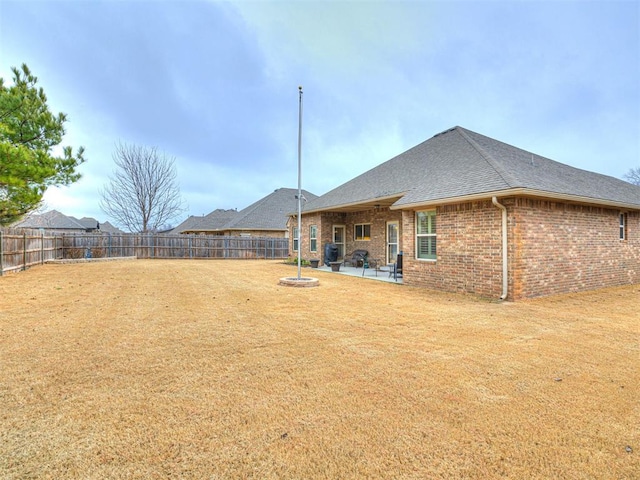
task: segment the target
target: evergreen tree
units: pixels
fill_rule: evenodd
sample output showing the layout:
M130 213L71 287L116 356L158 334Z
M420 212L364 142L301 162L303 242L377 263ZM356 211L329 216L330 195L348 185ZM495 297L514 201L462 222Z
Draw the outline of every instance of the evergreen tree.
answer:
M68 117L63 113L53 114L48 108L46 96L42 88L37 88L37 78L30 71L25 63L20 69L12 68L14 85L6 86L0 77L0 225L11 224L38 207L47 188L54 185L68 185L78 180L80 176L76 169L84 160L84 150L81 146L75 155L71 147L63 147L61 156L54 155L53 149L61 143L65 131L64 125Z

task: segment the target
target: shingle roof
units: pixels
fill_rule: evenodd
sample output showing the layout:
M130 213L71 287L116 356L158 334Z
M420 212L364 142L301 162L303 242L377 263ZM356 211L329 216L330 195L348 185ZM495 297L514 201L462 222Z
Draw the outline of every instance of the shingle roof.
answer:
M181 233L186 230L188 230L192 227L196 226L205 216L190 216L182 222L168 233Z
M13 227L20 228L44 229L55 230L79 230L83 231L96 230L103 233L122 233L122 231L108 222L101 223L93 217L85 217L78 219L72 216L68 216L56 210L51 210L41 214L33 214L21 221L13 225Z
M80 219L75 218L77 217L69 216L69 218L81 224L86 229L96 229L99 227L99 223L95 218L89 217L84 217Z
M107 221L100 224L99 230L103 233L122 233L124 232L120 229L111 224L111 223Z
M172 230L171 233L178 233L200 231L214 231L219 229L231 220L231 219L239 213L232 209L227 210L223 209L217 209L204 216L190 216L183 222Z
M67 216L56 210L52 210L41 214L34 214L15 224L12 226L19 228L30 228L37 229L41 228L67 230L84 230L87 228L76 219L72 217Z
M306 205L304 211L309 212L387 199L394 209L454 199L519 191L540 196L567 198L588 202L640 208L640 187L615 178L575 168L512 146L460 127L455 127L439 134L336 188Z
M297 211L297 189L280 188L250 205L241 211L217 209L203 217L190 217L172 231L172 233L215 231L244 230L286 230L290 212ZM310 201L318 197L314 194L302 189L303 197Z
M297 198L298 190L289 188L279 188L270 194L247 207L239 212L237 216L235 217L222 228L226 230L286 230L290 212L297 211ZM302 189L302 195L308 201L312 201L318 197L314 194Z

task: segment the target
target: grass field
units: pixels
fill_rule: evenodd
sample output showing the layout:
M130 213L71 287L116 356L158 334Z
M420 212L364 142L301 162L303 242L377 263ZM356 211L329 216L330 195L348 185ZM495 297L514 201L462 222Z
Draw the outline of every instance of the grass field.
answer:
M506 304L311 270L303 271L320 279L320 287L306 289L278 286L278 278L295 275L295 267L271 261L138 261L45 266L0 278L0 478L5 479L361 479L507 479L640 479L640 285Z

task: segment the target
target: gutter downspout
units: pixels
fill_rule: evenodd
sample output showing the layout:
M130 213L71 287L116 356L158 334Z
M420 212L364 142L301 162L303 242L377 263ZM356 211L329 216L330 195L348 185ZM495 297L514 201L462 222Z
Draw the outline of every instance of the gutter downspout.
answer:
M492 196L492 204L502 210L502 285L502 295L500 296L500 300L505 300L508 295L508 263L507 240L507 210L505 206L499 203L496 196Z

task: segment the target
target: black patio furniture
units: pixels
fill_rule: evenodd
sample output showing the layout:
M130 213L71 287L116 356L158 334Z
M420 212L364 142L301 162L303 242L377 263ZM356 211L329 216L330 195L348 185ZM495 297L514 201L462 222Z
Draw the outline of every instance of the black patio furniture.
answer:
M398 253L396 262L393 267L393 275L396 282L398 278L398 277L402 277L402 267L403 253L401 252L399 253Z
M368 250L359 249L354 251L350 254L345 256L343 260L343 264L345 265L349 264L354 267L363 266L366 259L368 255Z

